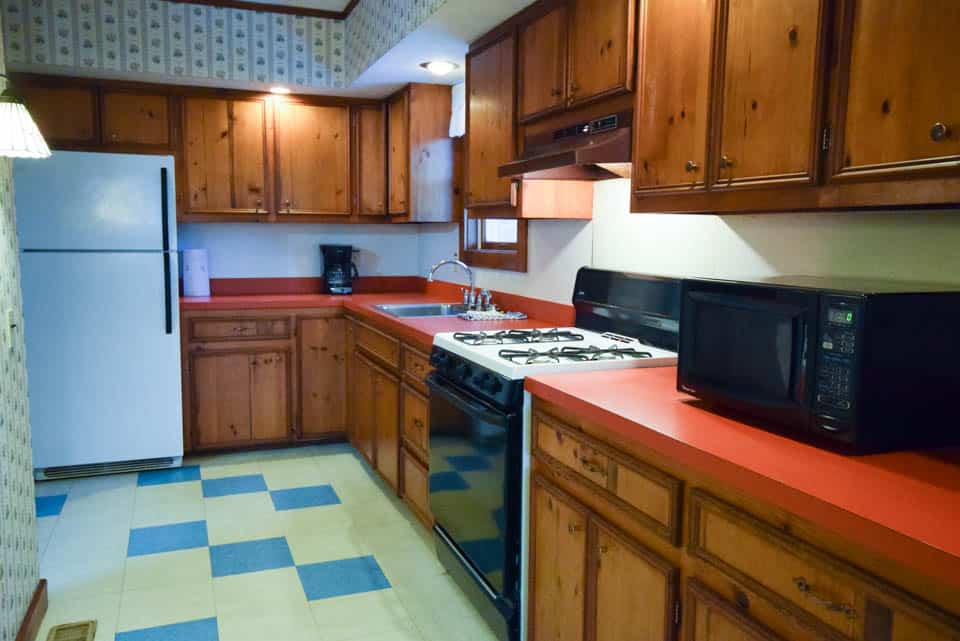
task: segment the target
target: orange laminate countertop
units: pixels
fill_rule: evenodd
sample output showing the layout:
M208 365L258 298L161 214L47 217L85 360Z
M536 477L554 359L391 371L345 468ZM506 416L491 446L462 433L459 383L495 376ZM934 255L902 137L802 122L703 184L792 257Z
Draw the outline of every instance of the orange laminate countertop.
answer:
M714 413L676 389L676 367L533 376L526 379L526 390L537 396L693 470L709 475L746 494L769 502L882 555L954 587L960 587L960 448L923 452L913 451L860 456L842 455L814 447Z
M217 296L198 298L180 297L180 311L234 311L276 309L304 309L334 307L341 307L377 327L425 350L430 350L434 335L441 332L462 331L496 331L504 329L518 329L552 327L556 324L531 318L518 321L468 321L454 317L432 317L398 318L376 309L375 305L448 302L460 302L449 296L419 293L384 293L378 294L329 295L319 294L292 294Z

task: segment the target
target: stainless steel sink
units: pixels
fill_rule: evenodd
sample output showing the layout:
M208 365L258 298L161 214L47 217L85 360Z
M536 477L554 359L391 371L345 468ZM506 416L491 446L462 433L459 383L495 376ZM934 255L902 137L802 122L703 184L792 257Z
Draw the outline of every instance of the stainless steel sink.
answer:
M376 305L375 308L393 316L402 318L411 317L422 317L455 316L468 310L465 305L454 303L437 303L435 304L398 304Z

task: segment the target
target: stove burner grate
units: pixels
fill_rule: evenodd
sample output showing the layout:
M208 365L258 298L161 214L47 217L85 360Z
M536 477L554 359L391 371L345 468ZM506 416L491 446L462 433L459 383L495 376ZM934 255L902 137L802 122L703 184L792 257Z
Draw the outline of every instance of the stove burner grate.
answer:
M513 363L525 365L549 363L598 361L603 360L621 360L628 357L633 358L652 358L652 353L639 351L633 348L622 348L615 345L608 348L566 346L561 348L555 347L548 350L537 350L532 348L524 350L514 349L504 349L499 352L500 357Z
M543 331L535 329L531 330L504 330L492 333L482 332L454 332L454 339L471 346L507 344L527 344L573 342L584 341L585 337L581 334L566 330L552 329Z

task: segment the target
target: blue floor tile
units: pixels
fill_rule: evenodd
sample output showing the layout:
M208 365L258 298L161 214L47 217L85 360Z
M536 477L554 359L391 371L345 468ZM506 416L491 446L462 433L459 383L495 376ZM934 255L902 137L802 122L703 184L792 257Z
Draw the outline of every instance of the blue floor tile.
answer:
M270 491L270 495L276 510L280 511L338 504L342 503L331 485L314 486Z
M202 481L203 496L206 498L218 497L232 495L267 491L265 480L261 474L250 475L212 479L207 479Z
M213 577L217 577L240 574L287 567L292 567L294 563L286 539L282 537L212 546L210 548L210 554L212 573Z
M36 515L39 518L51 516L56 516L60 514L67 499L67 495L42 496L35 497Z
M138 486L148 486L195 481L200 481L200 467L197 465L190 465L177 468L140 472L138 476Z
M115 634L115 641L219 641L216 618L208 618L167 625L123 632Z
M463 477L458 473L454 471L447 471L443 472L438 472L430 475L430 492L459 491L468 489L469 485Z
M207 526L205 521L196 521L158 526L133 529L130 531L127 555L132 557L208 546Z
M390 588L390 584L373 556L367 556L299 566L297 570L307 598L311 601Z
M504 562L505 542L500 539L494 538L492 539L472 540L459 542L463 551L476 565L482 572L487 573L504 569Z
M446 459L454 469L459 472L464 472L488 470L492 467L489 462L485 457L479 456L450 456Z

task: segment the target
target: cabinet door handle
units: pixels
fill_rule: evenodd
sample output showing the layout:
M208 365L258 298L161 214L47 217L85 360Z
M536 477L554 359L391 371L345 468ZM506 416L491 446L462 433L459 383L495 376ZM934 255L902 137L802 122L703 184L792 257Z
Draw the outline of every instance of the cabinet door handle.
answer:
M255 213L260 213L260 209L262 205L262 199L257 199L255 202Z
M720 159L719 165L721 169L725 169L733 167L734 163L733 159L728 156L724 154Z
M697 162L693 160L688 160L685 164L685 171L688 173L692 173L698 170L699 166Z
M425 425L424 426L424 422L420 419L416 417L413 421L414 426L420 429L423 429Z
M568 533L573 534L582 531L583 528L581 524L577 523L572 523L568 523Z
M935 142L940 142L950 137L952 132L949 126L941 122L936 122L932 127L930 131L930 138Z
M829 611L844 613L847 619L851 620L857 618L857 613L854 607L850 604L834 601L817 592L803 576L793 578L794 584L799 591L818 605Z
M608 475L606 469L601 465L591 460L586 457L580 457L580 464L590 472L600 474L604 476Z
M292 201L288 199L284 201L284 205L288 214L291 212L292 205Z

